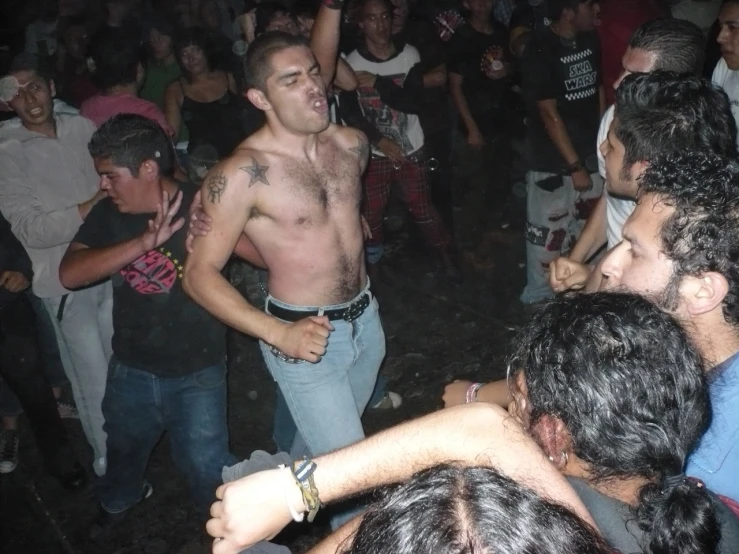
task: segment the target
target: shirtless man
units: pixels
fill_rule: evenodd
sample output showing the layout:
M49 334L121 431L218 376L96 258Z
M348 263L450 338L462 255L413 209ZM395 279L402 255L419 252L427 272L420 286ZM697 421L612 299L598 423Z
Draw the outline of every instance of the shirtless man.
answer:
M185 267L184 289L199 303L227 324L260 340L265 362L284 394L299 431L292 454L321 454L364 438L360 417L370 397L385 349L377 302L369 291L363 253L363 232L360 220L361 176L368 162L369 145L365 135L353 129L330 124L325 84L316 58L302 38L276 32L263 34L250 45L246 61L246 74L250 76L248 99L266 114L267 124L241 144L231 156L214 167L204 181L202 192L204 210L212 219L212 232L196 239ZM269 292L264 313L251 306L220 273L243 234L269 271Z

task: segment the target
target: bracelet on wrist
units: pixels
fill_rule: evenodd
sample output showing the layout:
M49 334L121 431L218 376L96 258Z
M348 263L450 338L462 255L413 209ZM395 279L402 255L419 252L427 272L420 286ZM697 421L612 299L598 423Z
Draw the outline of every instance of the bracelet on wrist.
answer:
M304 513L299 513L294 509L290 500L290 496L287 487L285 487L284 490L285 499L291 516L294 521L299 523L304 520ZM284 465L280 465L279 468L285 472L287 472L289 475L290 482L294 484L295 480L292 470L288 467Z
M477 399L479 389L483 386L483 383L474 383L467 389L466 396L466 404L477 402L478 398Z
M312 522L322 505L319 495L318 489L316 488L313 475L317 467L316 463L304 456L303 458L293 463L293 475L297 485L300 489L305 507L308 514L307 518L308 522Z
M584 170L585 168L584 164L579 160L571 164L565 165L564 170L566 174L571 175L581 170Z

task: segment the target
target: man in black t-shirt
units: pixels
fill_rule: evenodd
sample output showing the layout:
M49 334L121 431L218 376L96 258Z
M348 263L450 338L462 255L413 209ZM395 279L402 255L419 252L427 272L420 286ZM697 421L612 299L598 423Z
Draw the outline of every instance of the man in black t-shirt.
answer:
M506 53L507 43L507 33L506 28L492 18L493 0L465 0L464 7L469 11L465 24L458 29L449 43L449 80L451 96L458 115L459 140L455 143L456 166L461 181L466 182L467 187L492 199L493 183L501 179L507 181L507 161L510 157L503 148L508 142L502 138L508 128L507 120L508 110L505 101L510 83L511 66ZM486 207L490 202L479 203ZM486 219L490 214L484 213Z
M528 41L531 37L533 32L546 29L551 23L548 11L547 0L518 0L517 4L513 11L509 24L509 47L512 54L516 57L520 57Z
M113 350L102 408L106 419L108 466L99 488L101 511L91 531L93 537L103 534L126 514L128 509L153 492L144 478L148 457L164 431L169 431L173 458L185 472L195 505L204 515L220 481L222 468L234 461L229 451L226 411L225 327L186 295L182 287L182 273L186 255L184 220L197 188L173 180L174 156L170 141L158 125L141 116L126 113L109 119L93 136L88 146L107 197L96 205L72 241L60 267L60 279L67 288L76 289L111 277L113 285Z
M577 239L587 218L602 192L603 183L598 171L596 146L599 123L605 108L605 97L600 74L600 49L597 35L593 31L598 9L593 0L547 0L552 23L548 28L534 32L525 48L521 62L523 95L526 99L528 116L527 126L528 158L527 191L527 284L520 299L525 303L538 302L552 295L547 273L549 263L563 252L567 252Z

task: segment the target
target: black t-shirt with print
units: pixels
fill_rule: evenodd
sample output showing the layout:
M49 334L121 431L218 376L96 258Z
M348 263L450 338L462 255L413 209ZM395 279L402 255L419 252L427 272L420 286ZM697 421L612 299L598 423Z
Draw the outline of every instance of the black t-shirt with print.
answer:
M474 120L483 135L489 135L498 132L504 123L506 111L505 100L509 83L508 77L495 79L489 76L494 69L493 64L506 61L506 52L508 40L507 31L503 25L494 22L492 34L481 33L467 23L458 29L449 43L449 58L448 71L463 76L462 90ZM460 131L467 133L465 125L460 119Z
M112 343L114 355L124 364L164 377L174 377L187 375L224 361L226 353L226 327L186 295L182 287L182 273L186 255L186 225L160 247L148 252L113 275L113 315L114 335ZM109 247L142 235L154 214L125 214L120 212L109 198L97 203L83 223L73 241L94 248ZM179 212L173 221L188 215L188 209L197 190L193 184L181 184L183 198Z
M600 119L599 87L601 86L599 41L595 32L580 33L574 41L563 40L549 28L534 33L524 52L521 64L523 92L526 98L528 115L527 129L529 144L529 162L531 170L561 174L566 163L548 134L540 116L537 101L556 99L558 111L580 160L593 170L597 171L596 145Z

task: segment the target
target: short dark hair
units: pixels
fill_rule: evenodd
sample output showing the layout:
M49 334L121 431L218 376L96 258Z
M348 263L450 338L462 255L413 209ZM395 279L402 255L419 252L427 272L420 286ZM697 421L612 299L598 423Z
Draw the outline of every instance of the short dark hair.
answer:
M556 21L560 19L565 9L570 9L574 11L577 11L580 4L584 4L591 0L547 0L547 14L550 19Z
M194 46L202 50L206 58L209 68L213 69L217 66L214 53L214 48L206 30L199 27L188 27L190 28L181 29L176 32L173 41L173 51L178 63L182 69L183 75L189 80L190 76L182 62L182 51L189 46Z
M269 31L258 36L248 47L245 62L245 76L248 87L257 89L266 92L266 80L272 72L271 60L272 56L284 50L295 47L309 47L308 43L305 38L280 31Z
M36 55L24 52L15 56L11 62L7 73L10 74L22 71L30 71L34 72L45 81L49 84L53 79L54 74L52 69L43 59Z
M612 552L596 532L565 507L545 499L491 468L443 465L417 473L407 482L385 493L381 499L366 511L351 545L338 550L346 554L454 554L476 552L534 552L542 554L604 554Z
M646 534L645 552L713 552L721 534L711 498L706 491L683 479L675 483L665 478L682 474L687 457L710 424L711 413L703 360L677 321L648 300L636 294L602 293L591 294L567 294L557 297L541 308L518 337L510 368L524 374L532 428L545 416L555 416L563 422L571 437L573 453L587 465L592 480L597 481L639 477L648 481L639 492L639 503L635 510L637 522ZM704 549L689 547L699 543Z
M639 179L639 195L653 193L676 210L663 224L660 230L661 249L673 264L673 277L668 285L666 299L675 307L679 283L684 276L699 276L707 272L718 272L728 281L728 291L722 307L725 320L735 326L739 325L739 166L735 161L726 159L709 152L676 152L657 158L651 162Z
M110 159L115 166L128 168L133 176L138 176L139 169L145 161L152 160L156 162L159 168L160 175L169 177L173 174L174 166L174 152L171 140L157 123L143 116L136 114L119 114L109 119L100 126L93 135L88 145L88 149L92 158L103 158Z
M633 74L626 77L616 91L614 130L617 137L624 145L625 153L623 166L625 171L639 161L650 161L660 155L672 152L703 150L716 153L726 157L736 156L737 144L737 129L728 97L724 91L707 80L696 76L684 75L666 71L656 71L646 74Z
M665 18L648 21L635 30L628 45L634 49L640 49L655 54L656 58L654 69L672 71L678 73L688 73L700 75L703 69L705 54L705 36L701 29L693 23L682 19Z
M92 76L94 84L104 91L119 85L126 85L136 82L139 66L145 67L145 54L143 48L137 43L113 35L111 36L98 36L90 48L91 55L94 65Z
M347 14L349 21L355 24L361 23L362 13L366 5L371 1L376 1L374 0L352 0L352 1L348 8ZM388 10L393 14L395 7L391 0L376 0L384 4Z

